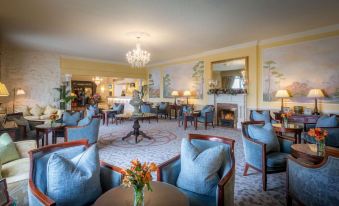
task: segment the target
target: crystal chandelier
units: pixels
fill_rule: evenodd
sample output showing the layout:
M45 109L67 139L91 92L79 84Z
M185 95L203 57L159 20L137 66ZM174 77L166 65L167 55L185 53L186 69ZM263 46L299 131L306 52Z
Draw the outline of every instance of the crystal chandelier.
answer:
M101 82L103 79L97 76L94 78L92 78L92 81L98 86Z
M141 68L141 67L145 67L146 65L150 60L150 53L146 51L141 49L139 41L140 37L137 37L138 40L136 45L136 49L134 49L126 54L126 56L128 63L132 65L132 67Z

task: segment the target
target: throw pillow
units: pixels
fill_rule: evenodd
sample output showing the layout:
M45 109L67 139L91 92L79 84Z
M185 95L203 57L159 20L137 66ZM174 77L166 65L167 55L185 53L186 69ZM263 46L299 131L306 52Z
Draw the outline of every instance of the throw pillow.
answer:
M269 123L271 120L269 111L265 110L267 111L262 111L264 112L260 113L256 111L252 111L252 117L254 121L264 121L265 123Z
M40 105L36 105L31 108L30 113L34 116L39 116L43 114L44 110L44 108L39 106Z
M316 128L321 127L334 127L338 126L338 123L335 115L329 116L325 115L323 116L322 116L318 119L316 124Z
M57 108L53 107L49 105L47 106L46 107L44 111L44 115L48 115L48 116L52 115L52 114L57 112L58 111Z
M4 134L0 135L0 155L2 164L4 164L11 161L16 160L20 158L20 156L16 148L16 147L11 138L7 133L2 133Z
M226 155L226 152L223 146L218 146L206 149L207 150L200 151L187 139L183 139L181 146L181 170L179 176L177 180L177 186L186 190L200 194L212 196L215 196L217 186L220 179L218 172L221 167Z
M91 120L91 118L90 117L86 117L84 118L78 122L78 126L84 126L89 124Z
M63 123L67 126L76 126L78 122L80 119L80 113L78 112L76 112L72 114L68 112L65 112L63 115Z
M47 165L47 195L56 202L56 205L90 205L101 195L102 191L100 181L100 173L99 156L97 146L93 145L85 151L72 159L67 159L55 153L49 158Z
M280 152L280 146L279 141L271 124L270 123L266 123L264 126L258 125L249 125L248 128L248 133L251 138L258 141L266 144L266 153L275 152Z

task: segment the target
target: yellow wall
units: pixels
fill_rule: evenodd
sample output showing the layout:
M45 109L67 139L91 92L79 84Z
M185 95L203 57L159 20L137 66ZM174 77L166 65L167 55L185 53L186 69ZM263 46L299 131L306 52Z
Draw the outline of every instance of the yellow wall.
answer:
M146 79L146 69L142 68L133 68L128 65L120 64L116 64L97 61L86 60L61 57L61 73L64 74L80 75L93 76L114 77L125 78L137 78Z
M193 58L186 61L179 61L168 64L159 65L150 67L149 69L158 69L163 70L163 68L168 66L172 64L178 64L193 61L205 61L205 75L204 98L203 100L191 100L190 103L201 105L207 104L207 99L208 81L212 78L211 65L212 62L217 61L228 59L243 57L248 57L248 67L249 75L248 73L249 82L247 100L247 109L263 109L280 110L280 102L263 102L262 95L262 73L261 56L263 48L267 48L285 45L292 44L304 41L313 40L332 36L339 35L339 31L335 31L315 34L309 35L305 34L305 35L292 38L285 38L289 40L283 40L267 43L268 44L261 43L255 46L251 46L246 48L235 49L217 54L211 55L207 55L203 57L199 58ZM322 103L318 105L321 112L330 113L339 113L339 104L324 104ZM295 105L307 106L313 108L315 103L300 104L302 103L288 103L284 106L292 107ZM151 98L150 101L168 101L172 102L174 99L169 99L159 98L155 99ZM161 81L161 87L160 91L162 96L163 90L162 85L162 78Z

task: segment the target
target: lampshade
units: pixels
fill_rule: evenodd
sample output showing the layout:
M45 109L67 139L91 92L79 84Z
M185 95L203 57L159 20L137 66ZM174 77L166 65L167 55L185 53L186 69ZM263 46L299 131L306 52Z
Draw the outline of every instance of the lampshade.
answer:
M177 91L172 91L171 95L174 96L179 96L179 92Z
M191 92L187 90L186 92L185 90L183 95L186 96L191 96Z
M0 82L0 96L9 96L9 93L5 85L6 84L4 84Z
M25 95L25 91L23 89L19 88L18 90L17 88L16 95Z
M278 90L275 96L275 97L280 98L285 98L290 97L290 96L287 90Z
M322 97L324 97L324 95L321 89L311 89L308 94L307 97L317 98Z

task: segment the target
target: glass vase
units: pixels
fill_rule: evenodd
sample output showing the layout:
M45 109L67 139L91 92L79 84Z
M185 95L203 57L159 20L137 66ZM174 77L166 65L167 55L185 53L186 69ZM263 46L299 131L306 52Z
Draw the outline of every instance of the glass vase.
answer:
M55 123L52 119L51 124L51 128L55 127L54 126L54 122Z
M134 206L144 206L144 186L134 186Z
M288 128L288 119L286 118L283 119L283 124L284 128Z
M316 141L317 150L317 154L319 155L323 155L325 147L325 143L324 140L320 140L322 141Z

